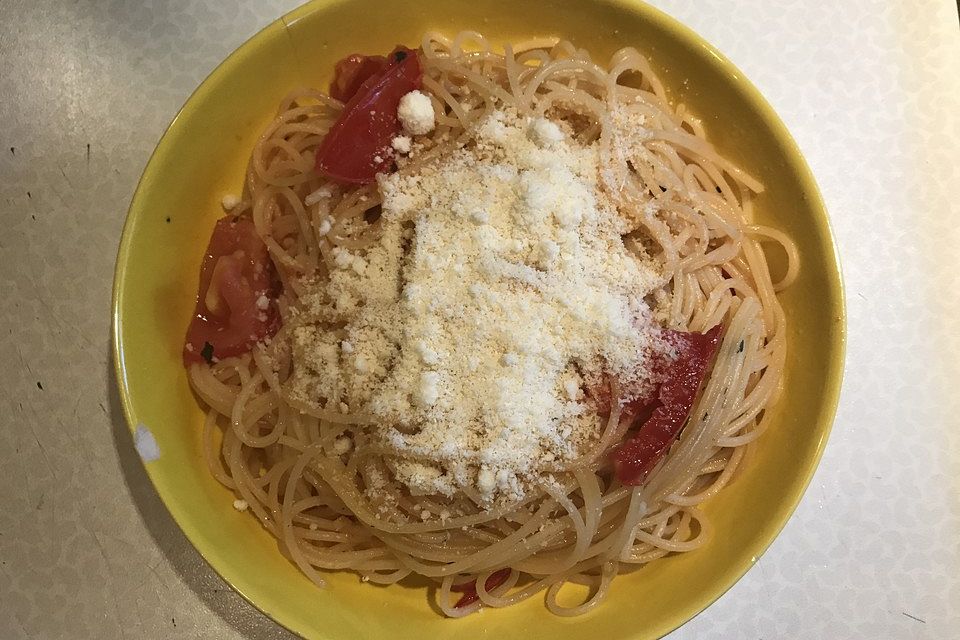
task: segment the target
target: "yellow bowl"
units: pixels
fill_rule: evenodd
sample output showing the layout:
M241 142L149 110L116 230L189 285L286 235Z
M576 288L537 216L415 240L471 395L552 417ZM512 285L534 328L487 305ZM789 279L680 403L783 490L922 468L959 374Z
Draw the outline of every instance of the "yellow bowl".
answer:
M815 182L787 130L757 91L728 60L688 29L646 4L614 0L577 2L478 0L386 2L317 0L274 22L239 48L202 83L170 125L149 162L131 204L118 255L113 296L114 359L125 415L132 430L140 423L151 429L162 455L144 466L165 504L200 554L242 595L285 627L310 638L389 638L522 637L528 640L563 637L652 638L666 634L706 607L746 572L779 532L797 504L818 462L832 421L840 385L844 347L844 310L840 275L828 221ZM424 588L362 585L352 573L331 574L329 589L319 590L279 553L275 542L255 519L232 509L233 496L208 474L201 456L201 412L190 390L178 355L193 306L201 254L220 210L221 195L241 192L245 165L257 137L288 90L300 86L326 87L336 59L353 52L382 52L401 42L414 45L427 28L451 32L473 28L502 43L542 34L566 37L603 59L619 47L633 45L651 58L674 100L681 100L704 119L710 138L723 153L763 181L768 189L757 201L758 218L791 234L799 247L802 262L800 279L781 296L789 322L789 352L784 393L773 422L742 475L705 507L718 533L705 549L657 561L639 572L616 579L608 600L588 615L567 620L549 615L538 598L505 610L489 610L462 620L446 620L430 607Z

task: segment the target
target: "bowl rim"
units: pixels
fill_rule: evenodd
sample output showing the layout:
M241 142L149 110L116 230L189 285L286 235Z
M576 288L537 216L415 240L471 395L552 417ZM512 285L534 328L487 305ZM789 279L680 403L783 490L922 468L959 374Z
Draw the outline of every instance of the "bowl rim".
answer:
M847 340L847 310L843 272L835 234L818 184L799 146L779 116L763 95L741 70L705 38L678 19L643 0L605 0L609 4L630 12L640 13L676 38L701 49L734 78L749 102L755 105L774 136L792 158L799 170L796 175L809 199L808 208L815 212L825 237L825 262L830 268L826 275L836 299L836 330L828 349L827 368L834 374L826 378L820 402L819 440L810 459L798 477L798 490L781 501L770 526L757 536L755 554L730 566L720 581L702 597L675 609L657 631L659 637L665 636L699 615L735 585L769 548L791 518L818 468L835 420L844 374ZM111 299L111 359L123 413L129 433L133 436L138 426L134 416L133 401L126 382L121 311L126 280L124 267L131 258L131 246L138 202L148 190L157 162L180 119L197 109L200 97L210 92L218 79L236 65L275 29L288 30L292 24L322 8L350 0L308 0L259 29L225 57L188 96L164 130L145 165L126 211L115 263ZM299 635L310 634L312 630L259 602L211 559L209 550L197 544L192 524L176 506L177 502L159 483L154 468L141 458L140 462L166 510L207 565L236 592L259 611L284 628Z

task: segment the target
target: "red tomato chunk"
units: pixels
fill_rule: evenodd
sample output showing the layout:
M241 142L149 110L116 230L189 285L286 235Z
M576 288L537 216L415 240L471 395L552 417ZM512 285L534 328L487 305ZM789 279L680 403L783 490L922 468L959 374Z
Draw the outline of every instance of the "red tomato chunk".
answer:
M265 245L256 233L253 222L247 218L224 217L217 222L202 263L195 314L187 333L183 356L185 366L198 362L240 355L249 352L257 342L276 333L281 325L276 300L279 289L279 281Z
M467 606L478 600L479 596L476 589L476 580L451 587L451 591L456 592L460 592L464 594L453 607L456 608ZM491 574L484 583L484 588L488 593L505 582L510 575L511 571L508 567L497 571Z
M366 184L373 182L377 173L388 172L393 166L391 142L402 130L396 111L403 95L422 87L422 71L418 51L399 46L387 58L353 55L337 63L337 74L331 86L331 95L348 99L339 119L334 123L318 148L316 156L316 169L318 173L341 183Z
M359 54L354 54L343 59L336 64L334 81L331 83L329 93L331 97L346 103L355 95L366 80L372 76L382 74L390 64L386 56L367 56Z
M665 330L665 337L677 349L678 357L664 367L664 377L654 400L641 402L644 406L624 406L625 419L643 424L632 435L617 447L611 455L617 476L621 483L634 486L642 484L651 470L661 461L685 425L699 390L718 349L722 330L721 325L717 325L705 333L693 333Z

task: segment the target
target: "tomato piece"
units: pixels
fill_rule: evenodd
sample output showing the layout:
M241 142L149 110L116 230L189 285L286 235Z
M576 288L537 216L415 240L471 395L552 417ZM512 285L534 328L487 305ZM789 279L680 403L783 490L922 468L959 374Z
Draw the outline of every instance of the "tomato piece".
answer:
M389 170L392 164L391 140L402 131L397 112L401 97L422 86L422 70L418 52L398 46L388 59L388 66L381 73L369 76L347 103L339 118L331 127L318 148L316 156L316 171L341 183L366 184L374 181L376 174Z
M693 333L665 330L665 337L677 349L678 357L666 366L662 383L655 399L644 406L637 406L623 410L629 420L643 423L637 431L614 450L611 456L617 477L623 485L634 486L641 484L650 472L665 455L684 427L702 383L718 349L722 329L721 325L717 325L705 333Z
M329 92L330 96L345 103L349 101L357 92L366 80L372 76L382 74L390 64L385 56L370 56L355 54L341 60L336 64L334 81L331 83Z
M257 234L253 222L248 218L224 217L217 222L202 262L195 313L187 332L183 353L185 367L197 362L240 355L249 352L255 343L276 333L280 325L280 321L276 298L279 291L279 282L267 249Z
M631 424L644 421L649 417L657 403L657 396L668 362L657 354L650 358L648 379L626 388L620 387L621 396L625 395L632 396L631 400L621 403L619 421ZM584 390L596 410L600 415L608 417L611 409L611 376L604 374L598 383L586 385Z
M479 599L476 589L476 580L451 587L451 591L464 593L453 607L458 608L471 604ZM503 584L510 575L511 571L508 567L492 573L485 582L485 590L488 592Z

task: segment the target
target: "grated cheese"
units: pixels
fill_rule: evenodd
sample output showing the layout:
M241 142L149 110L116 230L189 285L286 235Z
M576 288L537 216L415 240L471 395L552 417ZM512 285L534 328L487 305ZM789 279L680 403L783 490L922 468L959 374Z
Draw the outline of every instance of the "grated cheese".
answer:
M352 447L352 442L350 438L345 436L341 436L343 437L336 438L334 442L334 450L337 455L343 455L350 451Z
M331 197L332 193L329 186L323 186L307 195L304 199L304 204L309 207Z
M397 152L402 154L406 154L410 153L412 146L412 139L408 136L398 136L392 139L391 144L392 148Z
M564 139L564 135L559 126L547 119L543 118L538 118L532 121L529 130L529 134L532 140L539 145L547 147L560 142Z
M665 348L644 297L661 282L657 270L626 249L621 236L628 226L598 186L599 150L568 138L557 124L543 118L529 122L510 110L495 111L475 126L472 143L415 172L378 175L382 204L381 239L364 251L333 250L334 269L327 279L303 279L303 322L292 331L294 373L287 385L292 396L319 407L345 402L376 417L375 435L398 454L387 459L390 471L413 495L452 494L467 488L488 502L521 500L530 485L545 478L544 465L575 458L596 442L604 424L582 390L585 384L600 384L605 374L615 375L625 388L641 393L651 356ZM344 325L343 335L324 328L331 320Z
M401 99L398 106L398 117L404 130L411 134L418 135L425 135L435 128L435 114L432 102L427 95L418 90L414 90L404 95Z
M323 236L328 234L332 227L331 221L329 217L323 219L320 224L318 228L318 235Z

